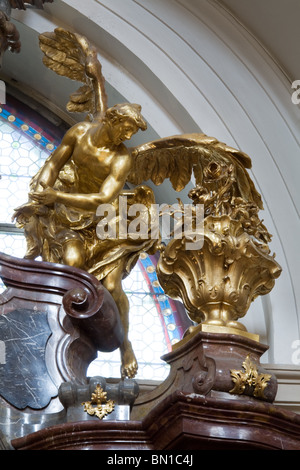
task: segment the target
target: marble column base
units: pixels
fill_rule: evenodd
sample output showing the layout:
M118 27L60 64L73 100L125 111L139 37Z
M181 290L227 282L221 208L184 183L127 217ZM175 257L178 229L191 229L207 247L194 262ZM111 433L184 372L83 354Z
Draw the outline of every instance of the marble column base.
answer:
M160 402L167 396L176 391L180 391L186 394L196 394L202 396L209 396L220 393L229 399L235 398L242 400L246 397L252 397L256 400L267 402L273 402L277 392L277 379L273 374L264 370L260 363L261 356L269 347L246 337L234 334L204 332L199 329L176 344L173 351L162 357L170 366L170 372L166 380L155 389L149 392L140 395L135 402L132 413L132 419L142 419ZM259 386L255 386L255 380L252 375L248 376L244 367L245 363L251 364L257 376L257 380L263 382L267 380L264 390L259 393ZM245 382L245 388L241 387L237 390L234 380L235 376L241 377L241 386Z
M300 450L300 416L282 410L274 405L247 397L242 400L218 398L185 393L176 391L157 404L143 420L137 421L100 421L96 419L88 421L73 422L47 428L18 439L12 440L12 445L15 450L132 450L136 451L149 450L165 450L181 452L187 450ZM137 453L143 459L151 462L151 455ZM195 459L200 457L199 466L203 458L202 454L195 454ZM109 454L99 455L102 462Z

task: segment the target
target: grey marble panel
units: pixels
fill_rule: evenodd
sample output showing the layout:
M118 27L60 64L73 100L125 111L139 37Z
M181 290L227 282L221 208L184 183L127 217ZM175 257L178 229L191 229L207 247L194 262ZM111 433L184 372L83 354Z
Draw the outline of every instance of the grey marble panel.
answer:
M19 409L23 409L27 407L34 409L41 409L48 405L52 397L56 396L58 391L51 378L47 370L45 359L45 350L48 339L51 335L51 331L49 327L46 312L19 308L0 316L0 343L1 347L0 374L0 395L10 404Z

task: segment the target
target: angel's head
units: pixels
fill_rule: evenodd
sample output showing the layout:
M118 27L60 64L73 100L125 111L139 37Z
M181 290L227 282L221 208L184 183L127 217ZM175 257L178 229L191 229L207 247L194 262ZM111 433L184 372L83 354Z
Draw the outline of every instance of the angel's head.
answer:
M147 125L141 114L141 106L137 104L125 103L119 104L107 109L104 119L103 123L109 125L111 128L112 138L116 144L120 144L122 142L131 138L139 129L143 130L147 130Z

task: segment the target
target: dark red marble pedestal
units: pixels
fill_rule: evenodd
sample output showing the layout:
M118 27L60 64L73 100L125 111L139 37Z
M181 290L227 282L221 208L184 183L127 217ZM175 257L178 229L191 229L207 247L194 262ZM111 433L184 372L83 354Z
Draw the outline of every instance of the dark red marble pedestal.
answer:
M137 451L146 450L237 450L300 450L300 416L282 410L271 404L256 401L250 398L239 400L200 396L175 392L166 398L160 403L141 421L104 421L94 420L53 426L12 441L13 447L17 450L133 450Z
M82 421L69 421L66 405L57 394L66 384L71 383L70 394L86 385L86 368L98 351L115 350L123 341L123 331L116 306L111 296L95 278L82 271L63 266L13 258L0 253L0 275L8 288L0 297L0 340L2 347L0 374L0 447L22 450L210 450L244 450L261 449L300 450L300 416L280 409L272 404L276 396L277 384L276 377L263 369L259 359L268 347L252 339L236 334L205 332L197 329L177 344L173 351L162 358L170 365L170 373L166 380L151 392L141 393L133 404L129 421L100 420L96 417ZM257 393L257 384L263 385L261 393ZM236 387L241 377L241 387Z
M177 391L192 395L209 396L224 393L230 401L234 396L231 392L234 388L234 382L232 376L232 371L244 371L243 364L248 356L258 373L269 378L261 399L266 402L273 402L277 392L277 380L275 376L264 370L260 363L260 357L269 347L246 337L234 334L220 333L208 333L200 330L194 334L177 343L175 350L162 357L170 366L169 376L158 387L151 391L140 395L135 402L132 414L132 419L142 419L157 405L169 395ZM253 397L255 392L254 387L246 385L242 393L242 400L246 396Z
M12 441L14 448L20 450L30 449L65 450L83 449L112 450L233 450L269 449L292 450L300 449L300 416L280 409L272 404L276 394L277 386L276 378L261 367L260 357L268 347L246 337L237 335L210 333L200 331L184 340L176 346L175 350L163 357L170 365L169 377L160 385L150 392L140 394L134 403L130 421L103 421L95 420L67 423L50 427ZM243 365L246 357L250 357L253 370L267 378L267 384L260 396L256 398L252 372L246 386L237 393L232 375L232 370L243 372Z

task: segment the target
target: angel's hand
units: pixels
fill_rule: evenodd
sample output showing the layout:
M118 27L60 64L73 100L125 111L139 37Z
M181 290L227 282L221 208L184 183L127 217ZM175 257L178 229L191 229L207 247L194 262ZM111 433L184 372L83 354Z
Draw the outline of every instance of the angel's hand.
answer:
M97 75L97 57L95 53L91 52L90 52L86 59L85 67L85 71L88 77L91 78L95 78Z
M52 188L41 182L40 185L45 189L41 192L36 192L30 193L30 198L36 202L40 204L47 205L51 205L55 202L56 202L58 196L57 191L56 191Z

